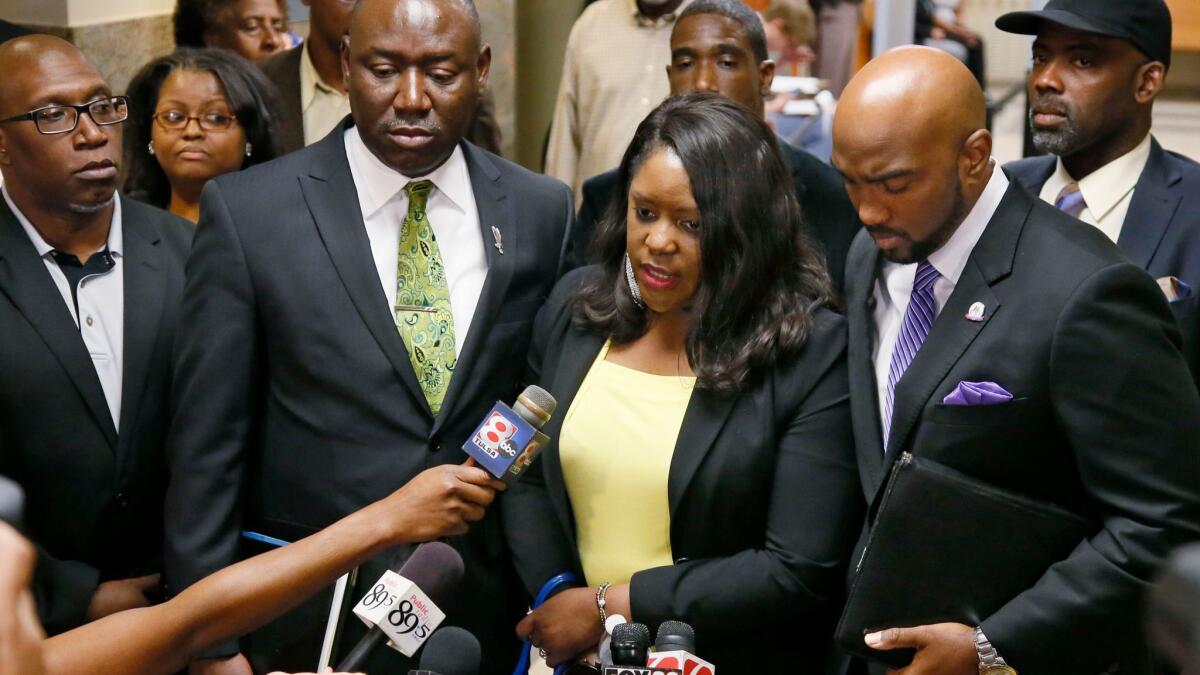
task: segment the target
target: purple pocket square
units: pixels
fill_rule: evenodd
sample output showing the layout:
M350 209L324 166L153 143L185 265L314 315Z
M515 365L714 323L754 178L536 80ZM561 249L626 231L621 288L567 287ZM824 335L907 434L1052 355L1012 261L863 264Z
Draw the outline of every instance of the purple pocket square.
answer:
M999 385L993 382L977 382L961 381L953 391L944 398L943 403L948 405L965 406L994 405L1007 402L1013 398L1012 394Z

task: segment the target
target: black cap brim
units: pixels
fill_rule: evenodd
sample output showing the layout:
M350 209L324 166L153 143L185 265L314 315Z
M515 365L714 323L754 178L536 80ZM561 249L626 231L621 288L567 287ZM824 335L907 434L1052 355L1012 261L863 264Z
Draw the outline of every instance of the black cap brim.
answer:
M1070 29L1107 36L1124 37L1120 32L1076 14L1061 10L1050 9L1037 11L1020 11L1007 13L996 19L995 24L1000 30L1011 33L1029 35L1037 35L1045 23L1053 23Z

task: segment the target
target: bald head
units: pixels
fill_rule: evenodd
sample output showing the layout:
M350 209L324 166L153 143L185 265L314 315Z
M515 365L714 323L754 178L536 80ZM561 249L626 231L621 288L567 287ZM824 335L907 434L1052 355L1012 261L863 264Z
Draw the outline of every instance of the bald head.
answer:
M482 28L478 11L473 0L399 0L357 0L353 10L351 21L351 32L360 15L367 15L367 21L379 17L378 12L410 16L414 19L430 20L443 11L450 9L458 21L465 20L465 25L474 33L477 49L482 40Z
M41 34L36 34L15 38L0 44L0 71L6 75L0 78L0 118L25 112L28 98L51 83L46 80L47 75L79 74L103 81L103 77L98 70L76 46L59 37Z
M991 176L991 137L986 128L986 106L983 94L974 77L958 60L942 52L926 47L905 47L890 51L869 63L851 80L838 104L834 125L834 148L831 161L846 179L847 189L865 225L886 257L896 262L912 262L926 257L948 240L976 201Z

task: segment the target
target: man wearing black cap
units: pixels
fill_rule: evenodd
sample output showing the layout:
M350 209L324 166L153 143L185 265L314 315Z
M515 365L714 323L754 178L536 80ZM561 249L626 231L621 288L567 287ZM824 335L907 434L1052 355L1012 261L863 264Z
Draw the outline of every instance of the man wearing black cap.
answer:
M1015 12L1001 16L995 24L1004 31L1036 36L1028 92L1034 145L1051 156L1035 157L1008 164L1005 169L1025 187L1046 201L1102 230L1131 259L1157 279L1172 306L1184 334L1184 349L1194 376L1200 382L1200 318L1195 291L1200 290L1200 164L1163 149L1151 135L1152 105L1163 86L1170 63L1172 21L1164 0L1051 0L1043 11Z

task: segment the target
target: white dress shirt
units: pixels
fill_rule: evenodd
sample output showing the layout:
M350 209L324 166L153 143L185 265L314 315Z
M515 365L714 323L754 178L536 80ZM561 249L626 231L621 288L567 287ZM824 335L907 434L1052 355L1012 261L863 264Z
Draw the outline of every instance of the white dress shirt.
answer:
M305 145L310 145L320 140L330 133L350 112L349 96L324 83L321 79L311 59L307 41L300 57L300 89L303 130Z
M396 303L398 256L401 227L407 213L408 199L403 189L411 180L428 179L435 184L426 204L426 214L437 242L449 288L454 327L456 357L461 354L488 271L486 252L468 167L460 145L445 163L426 176L409 178L385 165L364 144L356 127L352 126L344 132L345 149L380 281L391 309Z
M1148 161L1151 149L1151 135L1147 136L1132 150L1095 171L1078 182L1086 206L1080 214L1080 220L1097 227L1115 243L1119 238L1136 185ZM1067 171L1059 157L1055 172L1048 178L1039 195L1040 199L1054 206L1062 189L1074 180Z
M893 351L908 307L918 263L900 264L885 260L874 288L875 309L874 313L875 331L873 356L881 424L887 419L884 411L889 373ZM940 273L933 290L939 314L954 290L972 252L998 207L1010 183L1004 173L993 160L992 176L972 209L947 242L928 257L928 262Z
M98 376L115 427L119 428L122 396L123 366L124 291L123 274L123 233L121 199L115 196L107 246L115 264L107 273L85 276L80 282L77 290L78 314L74 305L69 281L53 257L54 248L48 244L12 200L6 188L0 186L0 192L36 249L78 328Z

